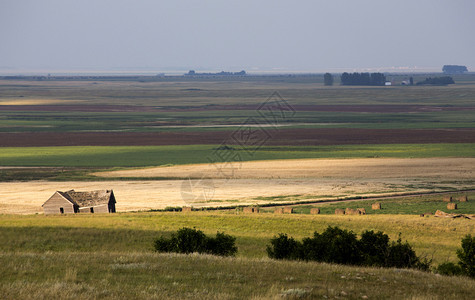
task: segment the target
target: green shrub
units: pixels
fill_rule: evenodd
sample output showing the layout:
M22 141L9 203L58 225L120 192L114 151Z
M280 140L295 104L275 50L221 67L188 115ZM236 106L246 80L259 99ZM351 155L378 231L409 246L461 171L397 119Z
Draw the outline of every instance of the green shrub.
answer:
M154 243L154 247L157 252L173 252L173 249L171 241L163 237L159 237Z
M326 244L326 248L324 254L323 261L332 263L347 264L351 264L355 265L361 263L361 256L357 238L355 234L351 231L341 229L337 227L333 227L329 226L321 235L314 234L314 239L320 238L321 240L318 244Z
M234 256L237 252L237 248L235 245L236 238L230 235L227 235L223 233L218 232L215 238L207 237L207 252L210 254L222 256Z
M436 268L436 272L443 275L451 275L449 276L458 275L462 275L463 273L462 268L458 265L454 263L450 262L448 262L440 265Z
M462 248L457 250L457 256L459 259L459 265L461 268L464 275L471 277L475 277L475 235L473 238L471 235L467 235L461 240Z
M188 228L182 228L177 231L176 235L173 235L171 240L172 242L172 248L174 252L183 253L187 254L196 252L201 253L206 252L206 235L202 231L194 229Z
M362 261L364 265L373 266L386 266L387 260L389 253L389 236L381 232L375 232L371 230L363 232L361 238L359 242L359 246L361 253L362 257Z
M293 259L355 265L407 268L417 268L423 270L428 270L430 266L431 261L419 258L411 247L407 242L402 243L401 239L390 244L388 236L381 232L366 231L362 233L362 237L359 241L356 235L351 231L329 226L322 234L315 232L312 238L304 238L302 242L296 241L285 234L280 234L271 240L271 245L267 246L267 251L270 258L281 259Z
M201 230L193 229L184 227L175 233L173 233L170 239L159 237L154 243L154 247L157 252L172 252L188 254L191 253L204 253L223 256L231 256L236 254L237 248L235 245L235 237L218 232L215 238L206 236Z
M267 252L269 257L275 259L300 259L299 251L300 253L301 244L293 239L294 238L290 238L285 234L279 234L279 236L272 238L270 242L272 244L269 246L267 246Z
M415 268L423 270L428 270L431 262L426 260L422 260L417 256L415 252L412 248L407 242L403 243L400 238L396 241L398 242L393 242L388 249L388 254L387 261L385 267L408 268Z

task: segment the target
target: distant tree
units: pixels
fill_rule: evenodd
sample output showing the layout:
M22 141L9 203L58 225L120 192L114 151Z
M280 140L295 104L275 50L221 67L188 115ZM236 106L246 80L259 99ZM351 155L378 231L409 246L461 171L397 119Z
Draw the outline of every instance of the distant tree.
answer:
M384 74L380 73L355 73L357 72L350 74L345 72L341 76L341 84L344 85L367 85L372 86L370 85L380 86L384 85L386 80Z
M385 74L379 73L372 73L371 76L371 85L381 86L385 85L386 79L384 75Z
M340 81L342 86L343 85L349 85L350 83L350 74L346 72L344 72L341 76Z
M438 77L430 78L432 77L427 78L423 81L417 82L417 85L444 85L453 84L455 83L452 77L448 76L444 76L442 77Z
M444 65L442 69L442 71L446 74L461 74L465 72L468 72L468 70L466 66L456 65Z
M325 73L324 76L324 85L327 86L332 86L334 81L332 74L329 73Z
M410 80L410 85L414 85L414 82L413 77L410 77L409 82Z

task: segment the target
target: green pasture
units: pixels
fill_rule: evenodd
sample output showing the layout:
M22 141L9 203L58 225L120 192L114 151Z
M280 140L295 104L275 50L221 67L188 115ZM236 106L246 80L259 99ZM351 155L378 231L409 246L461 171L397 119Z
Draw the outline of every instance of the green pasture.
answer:
M0 132L64 132L87 131L116 131L139 132L170 131L201 131L234 130L236 125L246 124L251 116L263 124L267 123L256 111L242 110L213 110L182 112L50 112L35 111L2 112L0 107ZM379 129L399 128L416 129L445 128L475 128L475 117L474 110L461 110L459 111L440 111L409 113L386 113L297 111L292 117L282 120L281 124L291 128L356 128Z
M475 214L475 192L455 192L450 194L453 198L453 202L457 204L457 210L451 211L447 209L447 202L442 201L444 195L436 194L389 198L367 200L349 201L314 205L310 204L306 205L298 205L294 206L294 212L298 214L309 214L311 208L316 207L320 208L320 213L329 215L334 214L335 209L344 209L349 208L353 209L362 208L366 209L366 214L371 215L418 215L428 213L435 213L436 209L446 212L460 214ZM371 205L376 202L380 202L382 206L382 210L372 210ZM458 196L467 195L470 200L467 202L458 202ZM272 213L273 209L263 207L262 211Z
M385 145L346 145L324 146L265 146L258 149L245 149L235 146L230 150L217 150L220 145L192 145L170 146L80 146L48 147L8 147L0 148L0 166L18 166L65 167L94 167L98 168L115 167L138 167L217 162L222 160L216 154L216 150L222 154L228 151L237 154L242 161L284 159L315 158L362 158L387 157L410 158L433 157L475 157L475 144L387 144Z

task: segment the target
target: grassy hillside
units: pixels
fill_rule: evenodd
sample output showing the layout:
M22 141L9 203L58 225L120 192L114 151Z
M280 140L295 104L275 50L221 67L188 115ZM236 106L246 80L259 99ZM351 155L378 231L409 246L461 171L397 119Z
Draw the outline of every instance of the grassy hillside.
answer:
M196 255L176 255L144 253L119 252L115 249L97 253L82 253L70 252L34 254L30 253L3 253L0 257L0 293L4 299L89 299L93 298L110 299L277 299L288 298L292 299L309 298L384 299L470 299L475 287L475 280L442 276L414 271L393 269L376 269L323 264L282 261L272 261L268 259L224 258Z
M475 288L475 281L467 278L451 278L416 271L354 267L314 263L275 261L266 258L265 248L270 238L282 231L298 239L311 235L316 230L321 231L329 225L353 230L358 233L365 229L383 230L394 240L401 233L402 238L413 245L418 255L433 257L435 264L456 260L455 250L460 247L460 240L464 235L475 231L473 220L422 218L415 216L377 215L368 216L250 215L237 215L233 212L196 212L191 213L122 213L111 215L98 215L50 216L36 215L22 216L0 215L0 294L6 298L36 299L53 297L82 299L89 298L163 298L180 299L193 297L203 299L272 299L284 296L297 297L345 297L351 299L369 298L386 299L417 298L468 299ZM166 235L184 226L200 228L207 234L223 231L237 237L238 258L220 258L208 256L163 254L153 253L152 241L162 234Z
M418 254L424 254L434 258L436 263L456 260L455 252L463 235L475 232L475 224L470 220L454 219L426 218L410 215L368 215L364 216L306 215L280 215L268 214L250 215L236 214L232 211L223 212L194 212L190 214L169 212L141 213L120 213L113 215L99 215L48 216L38 215L20 216L6 215L0 216L0 251L5 252L86 251L105 251L109 250L151 252L153 240L160 234L167 234L182 227L196 227L209 234L213 234L217 231L223 231L237 237L238 257L261 258L266 256L265 247L271 237L279 233L286 233L297 238L309 236L316 230L321 231L329 225L350 229L359 234L364 230L379 230L387 233L393 239L397 239L399 233L414 246Z

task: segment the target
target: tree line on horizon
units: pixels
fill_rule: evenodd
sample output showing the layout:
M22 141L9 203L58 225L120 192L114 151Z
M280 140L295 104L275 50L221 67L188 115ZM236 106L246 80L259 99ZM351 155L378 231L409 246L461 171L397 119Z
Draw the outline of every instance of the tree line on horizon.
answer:
M382 73L357 73L359 72L350 73L344 72L340 77L340 81L341 85L354 85L377 86L384 86L386 81L386 76ZM333 75L329 73L324 73L324 85L329 86L333 85Z

